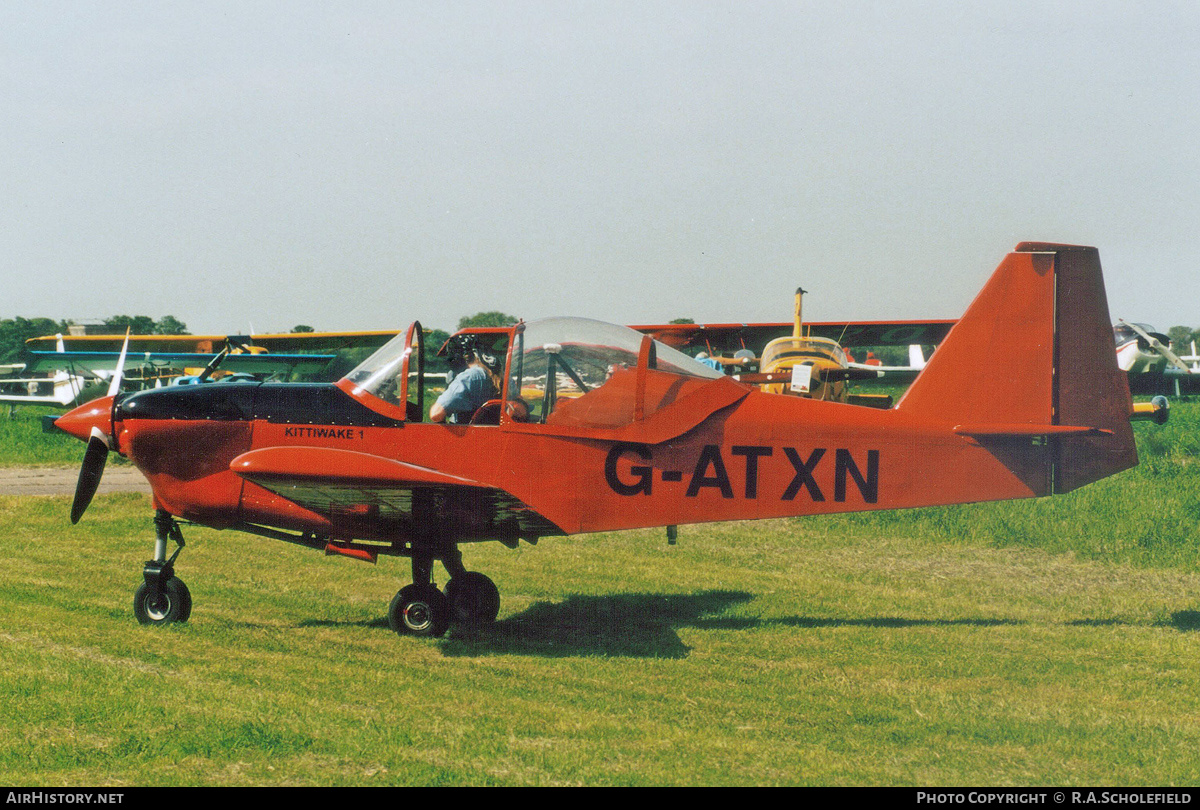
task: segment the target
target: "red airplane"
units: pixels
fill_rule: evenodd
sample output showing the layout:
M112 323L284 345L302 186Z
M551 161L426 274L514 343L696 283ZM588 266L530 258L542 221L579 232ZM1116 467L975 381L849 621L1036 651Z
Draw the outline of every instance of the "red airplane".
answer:
M110 449L130 458L152 484L157 544L135 598L135 614L142 623L163 624L187 620L193 602L173 567L183 544L180 522L240 530L374 563L379 554L411 557L413 583L400 589L388 608L389 625L399 633L441 636L451 623L486 624L499 614L499 591L487 576L464 569L459 546L492 539L510 546L548 536L694 523L1000 500L1064 493L1137 464L1131 419L1138 417L1117 364L1098 254L1094 248L1024 242L1008 255L898 404L887 410L766 393L736 381L630 328L565 317L475 332L478 353L494 358L498 394L465 424L437 423L426 418L424 346L416 323L335 384L250 383L165 388L103 398L58 418L57 427L89 442L71 515L75 523L89 504ZM435 560L450 574L443 592L432 581Z

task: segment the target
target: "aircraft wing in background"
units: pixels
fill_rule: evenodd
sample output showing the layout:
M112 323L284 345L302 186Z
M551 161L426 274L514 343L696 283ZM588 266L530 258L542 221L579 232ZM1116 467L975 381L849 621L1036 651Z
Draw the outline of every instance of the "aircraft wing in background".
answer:
M317 371L336 358L336 354L237 354L229 353L221 362L222 371L274 375L290 373L294 371ZM30 371L57 370L72 370L85 376L106 379L115 371L119 358L119 352L83 351L47 352L30 351L31 361L28 367ZM148 367L160 370L194 368L202 368L208 364L214 355L192 352L150 352L128 353L123 364L123 371L130 371Z
M731 354L740 350L749 350L761 355L762 348L773 339L792 335L794 326L793 322L768 323L682 324L637 325L632 328L676 349L703 348L711 354ZM833 339L845 347L936 345L941 342L954 324L955 320L933 320L925 321L808 322L804 323L805 335Z
M395 330L376 331L322 332L250 335L134 335L129 338L130 353L196 353L213 355L227 345L264 350L269 353L302 353L306 352L329 353L352 349L378 348L397 335ZM111 352L115 356L120 350L126 335L53 335L34 338L26 342L26 349L33 351L48 351L62 343L63 348L84 352Z

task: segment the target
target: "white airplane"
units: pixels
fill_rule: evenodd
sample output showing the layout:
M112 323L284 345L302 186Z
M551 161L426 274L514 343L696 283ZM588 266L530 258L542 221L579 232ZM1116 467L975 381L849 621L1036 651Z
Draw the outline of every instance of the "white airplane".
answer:
M0 377L0 402L9 402L10 414L17 404L46 404L64 407L77 401L87 382L83 376L60 369L48 376L18 376L17 372L24 371L26 366L21 363L7 367L14 372L12 376ZM66 350L60 333L57 337L57 352L61 353Z
M891 377L910 382L925 366L927 362L921 344L908 344L909 362L908 366L894 366L884 365L869 354L867 361L862 363L851 361L849 367L865 370L876 371L880 377Z
M1181 395L1181 383L1191 379L1200 380L1200 360L1193 340L1190 355L1181 358L1174 352L1166 335L1152 331L1151 326L1120 320L1114 328L1114 334L1119 367L1128 374L1131 388L1157 387L1157 379L1173 380L1175 396Z

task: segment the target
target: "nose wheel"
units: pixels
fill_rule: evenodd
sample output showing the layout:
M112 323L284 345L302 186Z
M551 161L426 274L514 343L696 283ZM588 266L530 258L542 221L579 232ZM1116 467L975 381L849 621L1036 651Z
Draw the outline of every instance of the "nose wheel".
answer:
M185 583L174 575L173 563L184 546L184 542L179 525L169 513L161 509L155 516L156 539L155 558L146 562L143 569L143 582L135 592L133 610L138 622L144 625L166 625L189 620L192 607L192 597ZM166 548L168 540L174 541L178 547L169 559L166 558Z
M190 616L192 601L190 593L185 583L179 578L172 576L162 583L160 587L155 588L144 582L135 593L133 609L138 622L145 625L164 625L176 622L186 622Z

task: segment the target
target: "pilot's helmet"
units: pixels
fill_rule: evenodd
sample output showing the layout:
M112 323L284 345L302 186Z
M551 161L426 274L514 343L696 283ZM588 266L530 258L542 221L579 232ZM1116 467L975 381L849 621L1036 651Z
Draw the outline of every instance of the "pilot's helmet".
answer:
M445 343L444 351L447 363L454 369L460 369L467 366L476 349L476 341L474 335L454 335Z
M475 353L478 358L487 368L496 373L500 373L503 359L499 356L491 352L486 351L480 348L476 348Z

